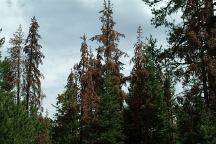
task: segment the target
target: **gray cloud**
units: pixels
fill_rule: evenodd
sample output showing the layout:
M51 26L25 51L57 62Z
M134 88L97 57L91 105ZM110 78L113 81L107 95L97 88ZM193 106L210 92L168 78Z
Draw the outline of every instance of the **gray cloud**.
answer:
M75 63L79 61L80 55L79 51L81 42L80 37L85 32L89 38L96 34L99 34L101 25L99 20L100 14L98 13L102 8L102 2L104 1L98 0L38 0L37 1L33 0L25 1L27 0L8 0L12 2L9 6L8 3L0 4L0 19L1 17L0 25L3 29L2 35L3 35L8 39L15 31L20 23L22 24L26 34L27 34L31 16L35 16L38 20L40 27L39 31L42 37L41 43L43 47L43 51L46 57L43 65L41 69L45 76L45 78L42 83L44 91L47 97L44 101L44 107L48 109L51 117L55 110L51 105L56 103L56 96L63 91L66 80L71 68ZM140 0L113 0L114 14L114 19L116 23L116 29L126 35L125 39L121 39L120 44L120 48L131 56L133 53L133 45L136 41L136 35L137 27L141 24L144 28L144 35L147 36L151 34L159 39L161 45L165 40L165 36L164 29L154 29L154 27L150 25L150 17L151 19L150 9ZM123 61L127 64L124 72L127 76L130 72L131 66L128 65L130 57ZM96 48L96 43L92 42L89 42L92 48ZM9 46L6 43L3 51Z

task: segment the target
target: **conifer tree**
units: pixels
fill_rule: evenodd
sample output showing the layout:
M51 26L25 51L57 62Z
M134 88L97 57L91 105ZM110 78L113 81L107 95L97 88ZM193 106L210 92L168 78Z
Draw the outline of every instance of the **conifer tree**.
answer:
M165 127L167 131L167 139L169 142L169 144L175 144L176 142L176 133L175 116L176 118L175 111L174 112L176 103L174 97L174 85L173 87L171 76L167 73L164 74L163 89L164 97L165 111L165 115L166 127Z
M122 56L126 56L126 53L122 52L118 47L118 43L120 39L120 37L124 37L124 35L114 30L115 23L113 20L113 15L112 6L110 2L110 0L108 0L108 2L105 0L104 3L104 9L101 11L99 12L103 15L100 17L101 23L102 21L102 26L101 30L102 34L97 35L92 38L91 39L91 40L99 42L101 45L98 49L98 55L99 59L104 61L105 65L103 68L103 72L101 73L106 73L106 71L112 72L111 73L113 81L113 84L118 88L117 93L118 91L118 95L117 95L120 102L121 104L124 98L124 94L122 90L121 91L122 81L123 76L120 72L123 68L123 64L120 60L120 59Z
M98 86L101 78L100 75L101 77L100 73L100 69L96 66L98 66L98 61L94 56L90 48L89 64L88 67L88 77L87 81L89 81L89 88L92 92L91 103L90 109L91 109L90 113L91 112L90 116L91 118L91 122L95 122L97 119L97 115L99 108L100 100L100 96L97 94L100 94L100 90L102 89L98 89L102 86ZM99 81L97 81L98 79Z
M81 90L81 112L82 124L87 123L88 123L89 117L89 111L90 109L89 104L90 104L89 100L90 98L89 93L91 93L93 92L87 89L88 85L87 74L89 62L89 57L88 46L86 42L86 37L85 35L82 37L81 38L83 41L81 45L81 50L80 48L81 56L81 60L79 64L80 70L81 68L80 73Z
M51 144L52 142L52 132L51 134L52 130L51 132L52 128L51 130L52 126L51 128L52 118L51 120L48 116L48 112L46 110L46 114L45 116L41 116L43 115L41 114L37 116L37 120L40 124L39 133L37 137L37 144Z
M140 25L137 32L138 34L137 41L135 45L134 54L134 58L131 60L134 62L134 66L132 71L131 74L131 82L129 90L128 104L129 106L129 113L128 111L129 117L127 114L128 127L128 131L126 132L128 136L127 143L144 143L143 139L146 139L145 135L146 135L144 131L143 132L144 117L142 109L142 107L145 103L146 105L151 102L150 101L151 97L147 97L148 95L146 96L147 93L145 87L145 83L147 76L147 71L144 66L144 59L143 54L144 44L142 41L142 29ZM148 117L149 121L150 120L152 118ZM149 123L148 124L150 127Z
M215 86L214 81L215 77L213 76L214 66L215 61L214 58L215 52L213 43L214 39L215 28L214 25L215 21L213 5L213 0L207 0L203 1L199 0L195 2L191 0L181 1L175 1L169 0L165 6L158 9L158 8L152 9L155 16L152 20L153 24L157 26L164 25L169 26L170 30L169 37L169 42L171 47L163 52L163 57L169 58L170 63L172 64L172 68L178 78L183 80L183 85L193 87L193 80L197 81L194 87L198 86L201 92L202 91L205 103L207 107L211 106L215 98L214 93ZM175 24L168 21L168 16L181 11L182 15L182 22L178 25ZM155 6L160 3L160 1L142 0L151 6Z
M80 102L80 111L81 115L80 120L80 143L83 143L84 132L83 128L87 123L89 117L88 100L88 95L85 95L86 82L85 79L87 68L89 61L89 57L88 46L86 41L87 39L85 34L80 38L84 41L81 44L80 53L81 51L81 59L79 63L80 64L75 65L75 69L77 70L79 74L80 90L79 96Z
M135 55L133 59L134 65L133 69L131 73L131 81L129 89L129 93L128 104L129 108L128 125L128 129L127 136L128 134L128 139L127 143L134 143L138 144L145 143L168 143L167 137L165 131L166 131L165 122L165 107L163 99L164 95L163 93L161 81L158 68L156 66L153 55L153 46L144 44L142 40L142 29L139 25L138 32L137 42L135 45ZM152 44L151 40L149 43Z
M24 107L21 105L17 105L12 98L13 94L6 92L1 89L0 92L0 106L1 104L0 111L1 112L0 119L0 140L2 144L14 143L18 144L29 143L35 143L37 142L37 138L39 131L39 125L40 125L37 120L33 117L29 117L29 116L26 112Z
M80 143L79 134L79 118L78 99L78 94L77 79L73 73L72 70L70 74L68 77L67 84L65 88L65 92L62 94L58 96L57 101L57 107L56 105L57 110L55 123L54 128L54 133L53 135L54 143L59 144L69 144L73 143L74 144L78 144Z
M209 113L209 109L212 111L208 118L215 122L214 114L215 112L215 83L214 85L215 77L214 75L215 71L215 54L214 41L215 27L214 4L213 0L195 1L191 0L181 1L175 1L169 0L164 7L156 8L152 9L155 16L152 22L157 26L164 25L170 27L169 40L170 48L164 51L161 56L164 61L168 61L170 64L165 66L174 72L176 79L182 82L184 90L181 97L178 98L179 106L178 104L177 120L179 135L179 140L183 143L196 143L201 142L200 137L201 137L200 132L202 127L208 127L209 122L203 124L203 116L205 119L207 115L203 115L203 110ZM168 16L181 12L181 16L182 22L177 25L174 23L168 21ZM155 6L164 1L143 0L151 6Z
M83 78L84 78L84 82L86 83L86 86L83 92L83 96L86 97L86 105L83 107L85 107L87 111L84 121L85 126L84 133L85 138L83 141L83 143L92 143L93 140L94 142L94 137L90 136L93 135L90 133L94 133L95 126L97 121L97 117L99 104L99 100L100 100L99 96L97 96L95 89L95 82L93 78L94 68L93 57L94 56L90 55L88 67L86 74Z
M1 78L0 85L0 89L6 92L11 92L13 88L13 83L11 81L11 76L9 75L10 69L10 65L8 61L8 59L3 59L2 61L2 57L1 52L0 50L0 72L2 73L0 77ZM5 38L0 38L0 49L5 42ZM0 33L2 30L3 29L0 29Z
M12 90L13 88L10 83L12 82L7 79L8 74L11 69L10 68L10 64L6 59L2 60L2 58L0 55L0 114L1 112L0 119L0 140L2 144L14 143L18 144L29 143L36 143L37 135L39 131L39 124L35 117L29 117L28 113L25 110L24 106L16 104L14 99ZM0 48L4 42L4 38L0 38ZM0 54L1 56L1 51Z
M144 100L145 99L149 99L148 97L144 97L143 92L145 93L145 91L142 86L143 86L145 79L144 79L146 71L144 67L143 50L144 44L141 39L142 39L142 30L141 26L139 26L138 31L137 43L135 44L135 48L134 53L135 55L133 59L134 65L131 75L131 82L129 90L129 97L128 102L129 106L129 110L128 114L131 116L127 116L128 122L128 129L127 133L128 137L127 143L133 143L131 142L138 143L142 143L142 136L144 136L144 132L142 130L142 122L143 116L141 113L141 106L145 103Z
M91 134L93 131L96 120L98 109L99 102L99 98L96 91L96 82L98 74L96 66L97 65L96 61L97 62L92 53L89 54L87 42L86 44L86 37L85 35L81 38L83 41L81 45L81 60L78 66L80 74L80 81L81 89L80 93L81 105L81 140L79 140L83 143L91 143L91 142L93 138L91 138Z
M22 79L21 81L22 71L22 61L23 41L23 34L21 25L20 25L17 31L13 36L14 37L10 39L10 44L13 46L9 49L8 50L9 54L9 58L8 58L10 65L10 71L9 73L12 79L11 81L14 83L16 90L16 100L18 105L20 103L21 85Z
M39 43L39 41L41 37L38 33L39 26L37 21L35 17L34 16L31 20L31 25L30 27L28 36L26 40L24 49L25 57L26 57L24 63L24 77L23 75L24 82L24 86L23 90L26 98L25 100L26 104L26 110L29 111L35 110L38 111L41 107L41 103L43 96L41 90L41 78L43 78L43 76L39 69L39 65L42 64L42 60L44 57L44 56L41 51L42 46Z
M123 115L122 108L124 97L124 93L121 89L122 85L122 79L123 75L120 72L123 64L120 62L120 58L125 55L118 47L118 43L120 38L125 36L114 30L115 23L113 20L113 16L112 6L109 0L104 2L104 7L102 11L99 12L103 15L100 18L102 23L101 34L94 36L91 40L99 42L101 44L97 50L96 64L100 66L98 71L100 76L95 89L97 93L100 97L100 102L99 109L97 117L97 127L95 135L95 143L111 143L115 144L119 143L123 143L124 139L123 128ZM97 85L101 86L103 87L98 87ZM101 88L100 90L97 88Z
M5 38L0 38L0 48L1 48L5 41ZM0 33L2 30L3 29L0 29Z
M111 76L107 75L106 74L104 81L104 86L103 84L104 89L104 93L102 97L100 99L100 104L97 121L97 128L95 132L94 144L95 143L105 143L110 144L108 143L117 144L123 144L124 142L125 137L123 133L123 117L121 105L120 106L119 101L116 97L117 89L113 83L112 84L112 80Z

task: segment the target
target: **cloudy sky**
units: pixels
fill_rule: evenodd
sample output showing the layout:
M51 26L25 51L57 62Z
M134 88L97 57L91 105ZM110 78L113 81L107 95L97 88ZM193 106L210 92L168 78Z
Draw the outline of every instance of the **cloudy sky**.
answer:
M45 77L42 83L43 90L46 95L46 97L43 103L44 108L48 110L50 117L56 112L52 105L56 103L56 98L64 89L67 77L73 65L79 61L80 56L79 50L81 41L80 37L85 33L88 38L100 33L101 24L99 20L100 14L98 13L102 8L103 4L103 0L27 0L0 0L0 26L2 30L0 37L6 37L6 42L2 49L4 54L9 46L8 40L17 29L20 23L21 24L26 36L28 32L30 21L33 16L36 16L40 26L39 32L42 37L40 42L43 47L42 50L45 56L44 63L41 67L41 70ZM131 56L133 53L133 46L136 41L136 34L137 28L140 24L144 29L144 36L148 36L151 34L158 39L160 44L165 44L165 33L162 28L156 29L150 25L150 20L152 16L149 8L140 0L113 0L114 19L116 23L115 29L124 34L126 37L120 41L120 48ZM127 63L131 57L123 60L126 64L124 72L126 75L130 73L131 66ZM90 41L88 43L93 50L97 44Z

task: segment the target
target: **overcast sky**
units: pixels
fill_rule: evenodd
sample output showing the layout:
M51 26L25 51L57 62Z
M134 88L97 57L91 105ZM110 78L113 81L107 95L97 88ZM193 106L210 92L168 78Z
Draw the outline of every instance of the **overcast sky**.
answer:
M49 115L52 116L56 112L52 105L56 103L56 99L57 95L63 92L67 77L73 65L79 61L80 55L80 46L81 40L80 38L85 32L88 38L100 33L101 24L99 20L100 15L98 12L102 10L103 0L0 0L0 27L2 30L0 37L6 37L6 42L2 49L4 54L9 46L8 44L8 40L17 29L20 23L21 24L25 33L25 38L28 33L28 29L30 25L31 19L35 15L40 26L39 33L43 38L39 41L43 47L42 50L45 56L44 63L41 67L41 70L45 77L45 78L42 82L42 88L46 96L45 100L43 102L44 109L48 109ZM126 64L124 72L127 76L130 72L131 66L129 66L128 62L133 53L133 46L136 41L136 34L137 28L140 24L144 29L144 36L148 36L151 34L158 39L159 43L161 44L165 43L165 33L162 28L156 29L150 25L150 20L152 16L149 8L140 0L112 0L114 15L114 20L116 23L115 29L121 33L125 34L126 37L120 41L120 49L128 53L130 57L123 60ZM89 41L88 44L94 49L98 45Z

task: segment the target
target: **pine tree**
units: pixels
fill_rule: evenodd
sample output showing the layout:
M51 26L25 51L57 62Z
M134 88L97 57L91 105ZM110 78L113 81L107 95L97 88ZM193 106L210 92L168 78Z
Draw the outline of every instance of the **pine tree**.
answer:
M23 41L23 34L21 25L20 25L17 31L13 36L14 37L10 39L10 43L12 46L9 50L8 48L9 55L10 55L8 59L10 64L10 70L9 75L10 75L12 79L11 81L15 84L16 92L16 96L17 104L21 103L20 102L21 86L22 65L22 59Z
M209 120L213 122L215 121L215 84L215 48L214 44L215 38L215 25L214 6L215 4L213 0L197 1L188 0L184 1L174 1L170 0L164 7L154 8L153 12L155 16L152 20L155 25L158 26L162 25L169 26L170 30L168 41L171 47L163 52L162 55L163 61L167 61L171 64L165 66L169 69L174 72L176 79L182 82L184 90L181 97L178 97L177 113L176 111L177 118L178 140L182 143L208 143L215 140L203 138L203 128L214 127L214 126ZM182 24L177 25L168 21L168 16L181 11ZM148 5L155 6L163 1L144 0ZM205 133L211 133L205 129ZM203 119L207 120L205 123Z
M213 81L215 81L214 71L215 69L215 60L214 39L215 27L214 4L213 0L207 0L203 1L199 0L195 2L190 0L182 1L174 1L170 0L164 7L152 9L155 16L152 20L153 24L157 26L164 25L169 26L170 30L169 37L168 41L171 47L163 52L163 57L169 59L171 69L174 71L178 80L181 79L185 87L192 87L186 90L192 89L194 83L194 79L197 82L194 87L198 86L200 92L202 91L205 103L206 106L212 109L214 114L215 94L214 90L216 85ZM168 16L180 12L181 12L182 23L177 25L174 23L168 21ZM143 0L144 1L151 6L155 6L163 1Z
M54 133L53 135L54 143L61 144L69 144L73 143L74 144L78 144L80 143L79 136L79 119L78 100L78 89L76 79L77 79L73 73L72 70L68 78L65 92L62 94L58 96L57 101L57 107L56 105L57 110L55 123L54 128Z
M39 69L38 68L41 63L42 65L42 60L44 57L44 56L41 51L42 46L38 43L38 42L41 37L38 33L39 26L37 21L35 17L34 16L31 20L31 25L29 30L29 34L27 38L25 43L24 52L26 56L24 63L24 77L23 75L24 81L24 90L23 90L26 97L26 101L25 99L26 105L26 110L29 111L35 110L38 111L41 107L41 101L43 97L41 90L41 81L40 81L43 76Z

